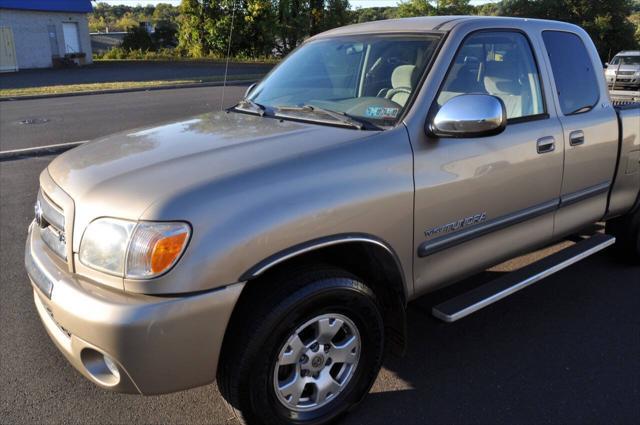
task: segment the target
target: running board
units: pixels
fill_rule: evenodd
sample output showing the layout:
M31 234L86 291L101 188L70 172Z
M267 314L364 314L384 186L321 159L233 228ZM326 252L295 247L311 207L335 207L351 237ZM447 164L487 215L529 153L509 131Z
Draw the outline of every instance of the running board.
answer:
M598 252L615 243L615 237L605 234L597 233L589 238L529 265L494 280L436 306L432 310L432 314L437 318L447 322L454 322L496 302L524 288L582 260Z

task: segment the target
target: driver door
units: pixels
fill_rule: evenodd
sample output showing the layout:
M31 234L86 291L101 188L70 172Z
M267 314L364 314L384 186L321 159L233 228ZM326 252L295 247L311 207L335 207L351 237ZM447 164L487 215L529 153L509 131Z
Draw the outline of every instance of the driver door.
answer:
M551 239L553 232L553 213L557 207L561 185L563 161L561 126L553 109L548 106L543 94L544 85L536 58L526 35L513 31L477 31L466 37L459 49L436 98L436 108L454 97L465 94L487 94L499 97L505 105L509 122L502 133L487 137L452 138L423 136L412 142L414 150L415 196L415 227L414 242L417 255L414 265L415 293L419 294L483 269Z

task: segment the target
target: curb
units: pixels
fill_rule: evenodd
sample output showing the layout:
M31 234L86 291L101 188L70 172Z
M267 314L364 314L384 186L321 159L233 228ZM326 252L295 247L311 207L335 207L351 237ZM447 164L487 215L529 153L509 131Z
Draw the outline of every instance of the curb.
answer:
M177 89L186 88L211 87L221 86L225 83L221 82L209 82L186 84L181 84L161 86L141 87L137 87L126 89L113 89L76 92L50 94L7 97L0 97L0 102L42 99L64 97L83 96L105 94L113 94L133 92L152 91ZM231 80L226 82L226 85L237 85L250 84L256 82L255 78L250 80Z
M0 151L0 162L20 159L34 157L58 154L88 142L88 140L80 141L43 146L5 151Z

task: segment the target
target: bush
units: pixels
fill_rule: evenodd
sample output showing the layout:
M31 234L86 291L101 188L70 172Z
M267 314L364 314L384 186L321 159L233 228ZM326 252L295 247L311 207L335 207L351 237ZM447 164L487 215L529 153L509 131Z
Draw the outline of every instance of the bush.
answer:
M122 47L115 47L101 54L95 52L94 57L95 60L169 60L173 61L180 60L195 60L185 55L182 50L170 48L159 49L155 51L139 49L127 50ZM264 56L258 57L251 57L243 55L239 55L230 59L230 61L248 63L274 63L278 62L278 58ZM223 61L227 58L217 55L212 54L202 58L196 60L208 61Z
M156 50L156 46L151 36L145 28L141 27L131 27L128 31L123 40L121 47L125 50L133 51L134 50L144 50L142 51Z

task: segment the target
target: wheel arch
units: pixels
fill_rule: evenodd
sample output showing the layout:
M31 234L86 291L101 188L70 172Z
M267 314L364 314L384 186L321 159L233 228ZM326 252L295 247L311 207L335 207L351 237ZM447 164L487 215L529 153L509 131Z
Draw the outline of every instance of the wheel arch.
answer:
M308 241L283 250L260 261L241 275L240 280L247 283L243 292L250 287L272 281L268 278L279 273L284 269L313 264L325 264L341 268L359 277L373 290L381 305L385 322L386 340L391 351L396 354L403 354L406 347L406 317L405 310L409 295L409 290L402 265L396 252L386 241L368 234L351 233L333 235Z

